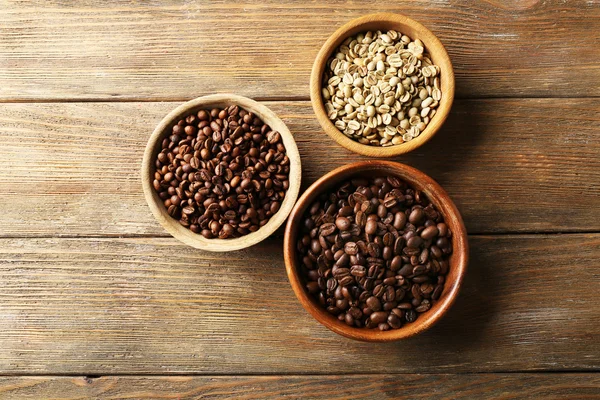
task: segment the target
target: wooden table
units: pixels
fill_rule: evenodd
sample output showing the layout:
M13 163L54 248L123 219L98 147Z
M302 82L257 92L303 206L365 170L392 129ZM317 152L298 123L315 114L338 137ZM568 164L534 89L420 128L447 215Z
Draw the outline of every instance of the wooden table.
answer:
M308 99L308 79L313 60L323 42L340 24L379 8L371 2L191 1L43 1L0 0L0 375L0 398L191 398L195 397L274 398L427 398L600 398L600 119L600 1L491 0L378 2L381 10L407 14L429 27L445 43L456 69L457 97L449 119L431 143L397 160L418 167L444 186L458 205L470 233L471 261L460 299L439 325L416 338L393 344L366 344L342 338L322 327L303 310L291 290L284 271L281 233L254 248L225 255L201 252L177 243L155 222L143 198L139 172L143 149L152 129L167 112L185 100L216 92L231 92L262 100L284 119L295 136L302 157L304 188L330 169L363 158L348 152L321 133Z

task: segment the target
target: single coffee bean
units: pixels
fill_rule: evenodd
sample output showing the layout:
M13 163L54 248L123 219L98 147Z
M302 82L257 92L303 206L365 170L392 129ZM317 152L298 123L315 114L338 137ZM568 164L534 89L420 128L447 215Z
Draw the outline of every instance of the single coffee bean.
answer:
M356 243L354 242L347 242L344 246L344 250L346 254L351 255L356 255L358 252L358 247Z
M390 313L388 317L387 322L390 326L391 328L396 329L400 328L402 324L402 322L401 317L399 317L395 314L394 313Z
M421 232L421 238L424 240L430 240L437 236L439 232L438 227L434 225L426 228Z
M425 217L425 213L424 213L422 208L414 208L410 215L408 219L410 223L414 225L420 223L423 219Z
M370 316L371 321L375 324L378 324L383 322L387 320L388 316L388 313L383 311L379 311L372 313Z
M367 234L372 235L376 233L377 229L377 222L373 219L371 219L366 222L365 231Z
M335 224L340 231L347 231L349 228L350 230L351 223L349 219L345 217L341 216L336 219Z
M370 309L374 311L378 311L381 310L381 304L380 300L376 297L375 296L371 296L366 300L366 304Z

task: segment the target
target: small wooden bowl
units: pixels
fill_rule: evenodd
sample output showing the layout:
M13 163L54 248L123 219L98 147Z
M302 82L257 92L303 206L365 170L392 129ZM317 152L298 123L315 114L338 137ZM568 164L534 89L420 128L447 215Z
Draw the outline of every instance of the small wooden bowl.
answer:
M369 15L353 20L336 30L323 45L314 62L310 79L310 93L312 105L315 113L320 124L327 134L342 146L356 153L373 157L392 157L412 151L425 143L439 130L449 113L453 102L455 87L453 68L448 54L443 45L435 35L421 24L403 15L390 13L379 13ZM365 145L351 139L338 130L329 118L325 109L321 93L322 87L322 78L328 59L336 48L348 37L364 31L387 30L395 30L409 36L413 40L418 39L422 41L434 64L440 67L442 97L435 115L421 134L410 141L401 144L384 147Z
M217 94L197 98L181 105L169 113L158 125L150 137L144 153L142 165L142 181L145 198L153 214L160 224L175 238L188 245L199 249L217 252L233 251L248 247L258 243L272 234L285 220L291 211L298 196L301 178L301 166L299 153L294 139L284 122L265 106L248 98L231 94ZM252 112L273 129L280 133L290 161L289 187L279 210L267 223L257 231L239 238L225 239L208 239L185 228L176 220L169 215L153 186L154 173L155 169L154 164L161 147L163 138L171 133L172 128L178 120L188 115L197 113L201 109L221 108L236 104L247 111Z
M426 330L438 321L455 301L467 267L469 253L466 230L458 210L445 191L431 178L418 170L403 164L386 161L366 161L351 164L335 169L319 179L305 191L292 211L286 227L284 239L284 256L288 278L296 295L305 309L317 320L331 330L341 335L357 340L373 342L386 342L408 338ZM415 322L404 325L399 329L384 331L373 329L350 327L326 311L306 290L299 272L299 264L296 252L296 245L305 212L319 195L344 181L357 176L372 176L377 174L397 176L413 187L424 192L442 214L452 233L453 252L450 258L450 267L442 294L429 311L419 315Z

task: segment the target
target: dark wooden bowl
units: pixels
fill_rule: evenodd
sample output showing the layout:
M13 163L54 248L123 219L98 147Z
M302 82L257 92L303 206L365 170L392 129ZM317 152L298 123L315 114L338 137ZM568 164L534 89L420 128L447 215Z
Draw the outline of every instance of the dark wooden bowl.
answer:
M393 341L410 337L426 330L438 321L455 301L466 270L469 254L466 229L458 210L445 191L433 179L416 169L400 163L385 161L366 161L351 164L335 169L319 179L306 190L294 207L287 222L284 240L284 256L288 277L294 292L306 310L317 320L331 330L346 337L363 341L380 342ZM299 272L299 262L296 252L296 245L305 211L321 193L352 177L373 174L391 175L399 177L416 189L421 190L440 211L453 234L453 252L450 258L450 266L443 292L438 301L434 303L430 310L420 315L416 321L394 330L384 331L373 329L350 327L326 311L306 290Z
M313 109L322 128L328 135L345 148L359 154L374 157L392 157L409 152L419 147L431 139L440 128L447 117L452 106L455 89L455 83L452 65L448 54L440 40L430 31L420 23L401 14L387 13L377 13L358 18L347 23L334 32L324 44L318 54L313 65L310 80L310 93ZM393 29L414 39L420 39L423 43L433 62L440 67L440 78L442 97L435 115L424 130L417 138L405 143L384 147L364 145L344 135L333 123L328 117L324 105L321 92L322 86L322 78L327 61L335 49L348 37L369 30L389 30Z

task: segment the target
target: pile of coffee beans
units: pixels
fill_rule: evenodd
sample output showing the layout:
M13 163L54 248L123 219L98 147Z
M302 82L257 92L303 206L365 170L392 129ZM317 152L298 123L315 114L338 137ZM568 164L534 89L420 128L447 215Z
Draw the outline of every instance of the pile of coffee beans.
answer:
M412 140L420 135L435 115L442 97L439 67L433 63L421 40L413 39L395 30L362 32L347 38L334 52L327 62L323 79L322 96L328 117L344 135L365 145L382 146L397 145Z
M278 212L289 185L290 162L279 132L273 130L254 114L233 105L223 109L201 110L180 120L173 126L171 135L163 140L162 149L157 155L153 185L169 214L193 232L202 234L206 238L219 238L223 239L239 237L256 231L267 223L272 216Z
M311 206L304 216L302 232L297 243L297 250L307 291L329 312L350 326L386 330L400 328L403 324L414 322L420 314L428 311L442 293L452 251L451 232L440 213L423 193L408 186L405 182L393 176L353 179L342 184L331 192L321 195Z

